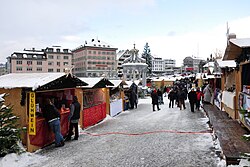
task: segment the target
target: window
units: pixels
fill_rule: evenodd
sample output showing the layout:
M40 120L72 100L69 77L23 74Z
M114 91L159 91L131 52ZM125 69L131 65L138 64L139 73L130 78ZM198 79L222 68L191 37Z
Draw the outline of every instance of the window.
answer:
M53 69L49 68L51 69L48 69L48 72L53 72Z
M42 61L37 61L37 65L42 65Z
M61 56L57 56L57 59L61 59Z
M56 52L60 52L60 49L56 49Z
M48 65L52 66L54 64L51 60L50 62L49 60Z
M60 62L57 62L57 66L60 66Z
M54 59L54 56L52 55L48 55L48 59Z
M42 67L37 67L37 71L42 71Z
M68 65L68 62L64 62L63 65Z
M64 59L69 59L69 57L68 56L64 56Z
M16 67L16 71L22 71L22 67Z
M68 53L68 49L63 49L64 54L65 53Z
M48 48L48 52L53 52L53 48Z
M16 61L16 64L22 64L22 61Z
M30 66L28 65L32 65L32 61L27 61L27 65Z
M60 72L60 69L57 69L57 72Z
M93 54L96 54L96 51L93 51Z
M103 55L106 55L106 52L102 52Z
M28 71L32 71L32 67L27 67L26 71L27 70Z
M101 54L100 50L99 52L98 50L98 54Z
M91 54L91 51L88 51L88 54Z

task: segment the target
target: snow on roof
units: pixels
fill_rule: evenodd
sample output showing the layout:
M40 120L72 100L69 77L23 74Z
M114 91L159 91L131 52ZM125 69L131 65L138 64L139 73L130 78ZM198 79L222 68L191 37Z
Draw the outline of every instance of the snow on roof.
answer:
M90 41L85 41L84 46L100 47L110 48L114 48L115 47L101 40L97 39L93 39Z
M121 59L119 58L125 54L127 50L120 50L117 54L117 59Z
M82 81L87 83L89 85L85 86L81 86L84 88L90 88L94 87L97 83L103 79L102 77L100 78L95 77L97 78L89 78L83 77L79 77L80 81L81 79Z
M138 66L143 65L147 66L147 64L145 63L125 63L121 65L124 66L132 66L130 65L135 66L137 66L140 65Z
M233 60L227 60L223 61L219 60L221 61L217 61L219 65L221 68L226 67L236 67L236 62Z
M250 47L250 38L243 38L239 39L230 39L230 42L242 48Z
M0 76L0 88L10 89L15 88L24 88L24 87L28 88L32 88L32 90L36 90L39 87L44 85L61 77L65 75L65 73L10 73L12 74L8 74Z
M214 66L214 62L210 62L206 63L203 67L205 67Z
M18 53L25 54L42 54L43 56L44 52L42 51L16 51L12 53L14 54Z
M107 86L110 87L118 87L122 82L123 85L127 85L127 83L125 81L121 80L111 80L109 81L115 85L113 86Z

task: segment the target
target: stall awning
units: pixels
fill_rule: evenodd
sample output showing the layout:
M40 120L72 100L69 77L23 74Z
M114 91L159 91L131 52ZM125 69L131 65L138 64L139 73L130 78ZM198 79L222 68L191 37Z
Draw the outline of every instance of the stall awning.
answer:
M80 77L79 79L83 80L82 81L87 83L88 85L86 86L81 87L83 88L104 88L108 86L113 86L115 85L108 80L109 79L103 78L90 78Z
M48 90L55 89L68 88L72 88L78 86L83 86L88 84L75 76L71 74L59 73L10 73L12 74L8 74L0 76L0 88L10 89L15 88L29 88L33 90Z

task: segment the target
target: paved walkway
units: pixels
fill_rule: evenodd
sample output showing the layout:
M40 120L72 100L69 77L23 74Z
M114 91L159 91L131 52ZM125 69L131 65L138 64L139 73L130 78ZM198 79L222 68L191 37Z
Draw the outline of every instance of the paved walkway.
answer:
M224 155L225 155L228 166L230 164L237 164L239 163L239 159L242 155L242 153L250 153L250 142L242 139L243 134L249 134L249 131L241 126L237 121L230 118L228 116L226 112L221 111L215 106L208 104L204 104L203 109L204 107L204 109L208 115L211 124L219 141Z

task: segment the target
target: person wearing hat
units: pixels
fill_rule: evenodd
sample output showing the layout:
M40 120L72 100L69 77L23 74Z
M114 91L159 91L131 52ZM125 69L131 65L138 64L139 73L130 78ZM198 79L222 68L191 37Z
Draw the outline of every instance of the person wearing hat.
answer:
M71 140L71 136L74 134L74 140L78 140L79 134L78 128L78 124L80 117L81 106L79 102L78 101L77 96L74 96L73 99L73 101L71 105L70 106L70 114L68 120L69 118L70 123L68 136L67 136L66 140ZM75 133L73 133L73 129L74 127L74 131Z

